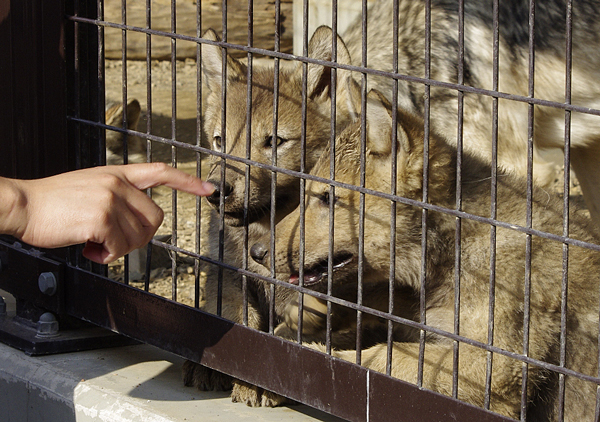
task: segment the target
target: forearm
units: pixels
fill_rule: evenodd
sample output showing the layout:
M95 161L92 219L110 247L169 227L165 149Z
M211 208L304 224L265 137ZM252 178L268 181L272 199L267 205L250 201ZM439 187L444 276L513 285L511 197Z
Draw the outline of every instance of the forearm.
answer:
M9 234L20 238L25 229L25 223L27 219L26 195L24 193L20 182L15 180L0 177L0 234Z

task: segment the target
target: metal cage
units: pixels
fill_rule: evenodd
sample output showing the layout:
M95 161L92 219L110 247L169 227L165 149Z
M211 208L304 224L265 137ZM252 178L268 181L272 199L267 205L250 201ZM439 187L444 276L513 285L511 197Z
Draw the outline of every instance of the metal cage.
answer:
M186 198L185 207L193 206L193 221L181 221L181 198L176 192L163 192L163 206L170 210L170 222L161 229L165 237L157 238L140 254L148 259L130 256L122 261L122 281L111 279L107 268L90 265L79 256L79 248L40 252L5 237L0 242L0 286L40 312L50 311L62 318L75 318L162 348L213 369L348 420L357 421L402 420L513 420L489 411L493 356L500 356L520 362L523 371L522 420L528 415L527 370L532 365L557 375L564 388L564 377L576 377L600 386L600 377L573 372L563 361L556 364L530 358L526 347L520 354L494 346L494 327L490 325L488 342L481 342L461 335L455 313L451 332L427 324L425 281L418 293L419 321L393 315L393 281L389 281L390 308L382 311L363 305L363 261L360 255L356 301L333 296L330 285L325 293L278 279L272 267L270 276L254 273L247 267L251 246L246 229L240 268L223 263L224 222L221 196L219 230L221 253L216 257L205 254L207 204ZM363 61L359 66L340 63L308 57L309 0L294 3L294 21L301 23L299 52L293 53L289 33L291 2L259 3L273 14L267 38L257 28L258 7L250 0L247 4L246 28L232 22L232 2L210 3L220 7L216 19L208 20L209 8L200 0L195 7L195 31L180 30L181 3L172 1L166 12L168 19L159 22L156 2L146 1L141 15L134 15L132 3L84 0L22 1L0 0L0 92L5 100L0 103L1 144L0 171L5 177L36 178L78 168L105 164L106 136L117 134L121 137L123 162L129 162L132 143L141 141L145 161L165 161L201 176L207 175L207 157L221 158L224 177L226 162L245 164L247 180L253 167L262 167L272 172L272 187L281 176L300 178L300 198L304 198L306 180L323 181L303 169L296 172L278 165L276 159L267 164L226 153L225 141L221 150L210 148L203 132L206 88L202 83L202 47L210 44L247 61L250 78L255 64L264 59L273 62L274 92L279 92L280 73L286 61L301 63L305 83L307 65L321 65L331 70L333 85L338 71L350 71L359 75L362 110L367 106L367 80L374 76L390 78L397 96L399 80L424 86L425 143L429 135L429 89L434 86L458 92L459 149L456 180L456 208L449 209L430 203L425 180L422 200L408 200L391 191L375 191L365 188L363 160L357 165L363 172L359 185L343 184L332 177L326 181L332 189L348 189L361 196L359 250L364 250L365 197L373 196L389 200L392 219L396 204L408 204L421 210L422 266L427 256L428 212L444 213L456 218L454 308L460 310L461 226L465 220L490 225L489 318L493 322L496 238L497 228L521 232L526 239L527 257L524 283L528 289L533 239L562 242L566 267L571 246L600 251L600 245L569 238L568 203L565 199L564 231L559 235L534 229L531 219L531 197L527 197L528 223L522 226L496 219L497 200L493 194L489 218L462 211L461 170L462 105L465 93L491 98L494 110L493 143L497 145L498 99L527 104L530 140L533 136L535 105L563 109L568 128L570 112L598 115L600 111L571 105L569 90L563 103L535 98L533 87L534 60L530 61L529 96L519 96L498 91L498 67L494 68L493 90L479 89L465 84L464 45L459 45L457 84L431 79L431 3L426 1L424 78L400 74L396 56L392 73L370 68L363 37ZM486 395L482 408L458 400L458 379L447 396L422 388L424 351L420 355L417 385L392 378L390 362L386 375L360 365L366 315L385 320L388 354L393 352L392 326L403 325L417 330L422 351L431 332L453 343L456 362L460 344L484 350L488 357ZM248 286L254 278L268 284L272 301L276 287L292 289L299 305L299 326L302 331L303 299L310 295L327 303L326 354L305 346L301 335L294 341L273 335L279 318L273 305L267 306L268 322L265 332L247 327ZM202 270L212 265L217 267L221 284L227 270L243 276L246 319L241 325L198 309L202 300ZM343 307L356 323L356 363L332 357L331 307ZM141 127L131 127L127 107L122 107L122 119L110 125L105 118L105 104L108 99L126 104L133 98L131 80L142 78L145 94ZM166 253L171 292L162 295L153 292L151 272L158 255ZM196 100L181 107L180 68L187 54L196 85L186 93ZM110 88L106 85L108 38L117 46L110 59L120 71L120 84ZM50 297L37 288L38 275L49 272L58 276L58 293ZM182 297L180 264L190 267L191 296ZM202 38L208 22L219 25L221 41ZM271 190L271 245L277 233L275 215L276 193ZM562 311L561 351L566 348L566 295ZM339 2L331 3L331 26L337 35ZM156 61L166 64L168 81L156 80ZM459 0L459 39L464 39L464 0ZM141 282L129 279L134 261L145 275ZM226 88L222 95L222 128L227 124ZM157 86L165 82L166 104L156 99ZM277 134L278 95L274 96L272 123ZM303 92L302 128L311 124L306 115L306 92ZM181 135L182 108L186 107L188 131ZM495 191L498 181L494 163L489 188ZM569 171L565 171L563 196L569 197ZM528 337L529 314L524 310L524 344ZM564 167L569 168L569 135L567 130ZM534 36L535 1L531 1L529 15ZM333 210L324 229L333 237ZM394 2L394 32L398 32L398 2ZM332 123L330 140L333 146L339 134ZM493 50L496 66L499 52L497 31ZM366 17L369 2L363 0L359 12ZM133 60L140 60L137 74L129 70ZM528 170L529 190L534 185L531 164ZM135 55L130 46L136 42L143 47ZM330 284L334 271L330 261L327 272ZM492 3L497 27L498 0ZM52 347L31 352L48 353L56 351ZM183 236L191 237L192 243L180 244ZM253 120L248 106L246 120ZM305 250L303 236L298 249ZM392 244L389 254L398 253ZM567 289L566 270L563 291Z

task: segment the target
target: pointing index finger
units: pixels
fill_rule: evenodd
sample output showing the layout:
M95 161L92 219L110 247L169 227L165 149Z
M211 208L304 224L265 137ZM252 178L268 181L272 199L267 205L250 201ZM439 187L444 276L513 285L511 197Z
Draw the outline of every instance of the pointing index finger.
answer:
M164 185L170 188L185 192L199 196L206 196L212 194L215 189L213 184L202 180L170 166L164 163L144 163L140 164L132 164L122 167L123 173L127 180L136 187L141 190Z

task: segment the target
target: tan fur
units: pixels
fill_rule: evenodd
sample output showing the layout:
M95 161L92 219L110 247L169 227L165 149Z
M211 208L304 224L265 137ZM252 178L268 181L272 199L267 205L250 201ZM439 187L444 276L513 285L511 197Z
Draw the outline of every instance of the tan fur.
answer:
M351 258L349 262L334 271L334 286L354 281L357 272L360 193L336 187L334 199L329 197L329 184L310 181L306 189L306 226L304 266L305 276L328 259L329 233L321 228L329 214L329 201L335 201L334 263ZM569 249L567 318L567 368L591 376L597 376L600 254L572 245ZM562 261L563 243L532 236L529 357L557 365L559 356ZM523 327L526 235L500 226L497 230L493 346L519 354L523 353ZM460 300L460 335L487 344L490 279L490 225L463 218L461 235ZM427 255L425 281L426 324L449 332L454 332L455 240L456 218L443 213L431 211L427 215ZM367 112L366 188L390 193L392 120L389 105L379 93L371 92L368 97ZM388 278L390 265L390 201L369 194L365 196L364 286L377 285ZM400 197L422 201L423 165L423 120L399 109L398 118L397 190ZM421 287L421 207L397 202L395 286L419 292ZM456 150L433 132L429 146L429 203L455 210ZM520 416L522 364L517 360L494 353L491 383L491 410L515 418ZM453 342L445 337L428 333L424 352L423 387L448 395L452 394ZM269 252L258 260L268 268L273 258L278 280L293 280L298 271L299 253L298 227L299 213L298 209L278 223L274 257ZM458 398L478 406L484 406L487 354L484 350L460 343L458 372ZM474 215L488 216L490 207L489 165L467 153L463 159L463 210ZM529 364L527 389L530 414L544 420L556 420L558 398L557 375ZM500 172L498 179L498 193L506 199L498 207L498 220L525 227L526 183L522 178ZM361 129L359 121L348 127L336 140L336 181L359 185L359 173L351 163L359 162ZM596 400L596 385L569 375L566 379L565 420L574 422L593 419ZM553 195L534 188L533 229L561 235L562 201ZM392 376L413 383L417 382L420 343L398 337L393 347ZM387 352L385 343L362 351L362 365L385 373ZM589 222L572 214L569 236L598 244ZM329 179L329 151L325 151L312 174ZM332 355L352 361L357 352L336 350ZM258 244L269 245L266 235Z
M108 165L123 164L123 155L124 135L119 132L111 130L106 130L106 160ZM140 163L146 161L146 149L144 140L137 137L127 136L128 160L129 163ZM105 121L107 125L119 128L123 127L123 103L117 103L108 106L105 115ZM138 100L132 99L127 104L127 129L132 130L137 130L137 126L141 115L141 108Z
M251 127L247 121L247 68L245 64L228 56L226 74L226 126L222 127L222 52L220 47L204 43L202 53L203 69L207 84L210 89L205 116L205 129L216 151L270 165L275 163L278 167L296 171L301 171L303 66L299 63L293 68L281 67L279 74L278 117L276 134L278 144L276 162L272 157L274 89L274 68L254 66L252 80ZM244 267L243 253L244 237L244 210L247 210L248 245L270 231L272 171L251 165L248 182L248 205L245 204L246 180L246 164L229 159L225 161L225 179L221 181L222 161L215 155L207 180L217 186L217 192L209 200L215 209L209 227L210 257L218 260L222 254L224 263L237 267ZM310 64L306 70L307 124L305 135L305 151L304 170L310 170L331 138L331 79L328 67ZM219 271L218 266L209 266L205 290L206 302L202 309L239 323L244 323L242 277L236 272L224 270L222 278L222 301L220 310L218 305ZM268 331L270 293L267 283L248 278L248 326ZM278 174L276 180L276 220L280 219L296 207L300 198L300 183L297 177ZM357 91L348 87L355 84L348 72L338 72L337 97L337 124L343 128L356 113L354 109L356 100L347 96ZM186 363L183 374L186 385L194 385L202 389L222 389L230 386L231 382L198 365ZM270 392L265 400L256 389L248 391L246 384L234 382L233 399L254 406L280 404ZM324 28L316 31L309 47L309 56L321 60L331 60L331 31ZM278 289L275 298L275 324L283 320L286 303L293 293ZM224 212L224 228L220 228L218 213L221 187L225 185ZM339 43L338 61L349 63L350 58L344 44ZM251 260L246 267L265 276L271 274ZM218 42L218 36L209 29L203 38ZM223 230L223 245L220 244L219 230Z

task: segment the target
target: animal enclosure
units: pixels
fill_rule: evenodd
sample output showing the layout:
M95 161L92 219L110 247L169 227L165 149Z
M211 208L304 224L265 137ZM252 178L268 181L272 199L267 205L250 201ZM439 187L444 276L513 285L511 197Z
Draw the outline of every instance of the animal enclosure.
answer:
M34 178L85 166L146 161L165 162L216 184L216 194L204 200L160 187L147 192L165 211L165 221L151 244L104 268L89 267L72 247L56 259L64 275L61 300L36 297L0 278L0 287L41 307L96 324L189 358L183 370L185 383L200 388L232 388L232 398L250 405L274 406L295 400L351 421L408 420L583 420L599 418L600 248L595 171L599 161L600 94L592 83L600 71L595 22L600 10L592 1L525 1L359 0L346 2L309 0L201 1L149 0L142 2L55 0L55 15L45 15L43 6L0 0L0 41L0 59L10 58L11 67L0 70L6 81L0 122L14 142L1 147L2 176ZM1 239L0 253L20 254L11 239ZM48 37L34 28L43 22Z

